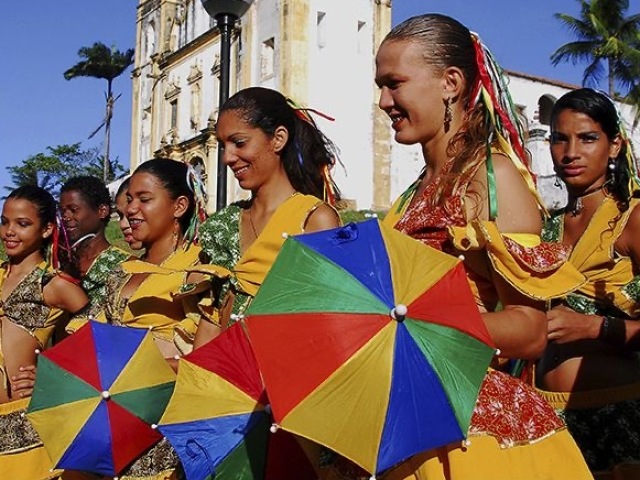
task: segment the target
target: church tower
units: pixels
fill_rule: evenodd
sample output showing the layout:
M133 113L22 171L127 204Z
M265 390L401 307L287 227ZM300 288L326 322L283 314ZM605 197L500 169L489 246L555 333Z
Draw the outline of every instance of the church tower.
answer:
M390 175L391 133L388 117L377 108L377 89L374 82L375 69L374 60L378 45L391 26L391 0L255 0L248 12L239 20L232 42L230 96L242 87L261 86L276 89L303 106L318 110L336 119L332 122L315 117L320 128L338 146L343 167L337 164L333 175L350 207L380 209L388 207L391 199ZM136 59L133 74L133 91L131 168L148 159L161 156L191 163L202 175L210 197L210 211L214 208L216 181L217 148L214 129L218 108L220 43L214 20L210 18L198 0L140 0L137 17ZM228 202L244 195L231 177L228 183Z

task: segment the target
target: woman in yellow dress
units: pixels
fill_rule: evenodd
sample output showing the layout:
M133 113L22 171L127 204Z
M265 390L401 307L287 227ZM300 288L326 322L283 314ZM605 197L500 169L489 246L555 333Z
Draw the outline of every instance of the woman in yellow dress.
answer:
M219 275L212 278L213 292L208 304L201 302L201 309L209 308L208 321L199 323L196 346L206 343L243 312L261 284L283 243L287 235L333 228L341 224L336 210L324 200L333 204L340 198L328 171L336 161L336 155L331 143L318 129L306 110L297 108L280 93L269 89L256 87L242 90L233 96L222 106L217 124L217 137L224 149L223 160L233 173L241 188L251 192L250 199L237 202L215 213L200 228L201 243L206 260Z
M421 176L394 205L385 220L396 229L433 247L462 258L479 307L490 334L501 353L495 361L496 367L507 359L537 359L546 345L546 316L541 307L542 301L565 293L580 284L583 277L570 267L561 266L568 252L563 246L539 242L543 209L527 167L521 129L500 69L477 36L456 20L440 14L425 14L409 19L394 28L383 41L376 56L376 82L380 88L379 107L389 115L397 143L421 145L425 166ZM450 445L417 455L382 477L386 479L580 479L592 478L577 447L561 420L535 390L517 378L492 369L484 379L468 433L468 443Z
M635 158L614 103L603 93L590 89L578 89L564 95L554 105L551 118L551 152L557 174L566 186L569 196L567 206L552 214L545 226L544 237L551 241L560 241L574 248L569 260L589 281L548 312L548 346L538 366L538 384L549 401L557 408L582 451L590 468L604 479L615 472L615 478L637 478L640 473L640 359L637 354L640 349L640 244L640 187ZM632 472L631 462L637 462Z
M203 215L205 202L202 187L194 171L184 163L168 159L153 159L141 164L132 175L126 192L127 204L124 210L135 240L141 244L144 253L139 260L128 260L112 272L107 281L107 294L103 311L98 315L97 320L120 326L150 330L158 347L170 364L175 367L178 357L192 351L198 318L194 308L192 312L182 299L175 298L173 294L185 283L187 271L199 262L200 248L196 243L196 234ZM144 454L118 477L122 480L166 480L176 478L177 456L169 444L164 440Z
M67 312L75 313L85 307L88 301L86 294L68 275L58 272L55 268L55 250L54 239L57 235L56 204L52 196L42 188L34 186L23 186L12 191L4 203L0 223L0 236L8 259L0 267L0 477L14 480L44 480L57 477L59 473L51 470L52 464L37 434L24 415L33 387L37 351L47 347L57 323L62 321Z

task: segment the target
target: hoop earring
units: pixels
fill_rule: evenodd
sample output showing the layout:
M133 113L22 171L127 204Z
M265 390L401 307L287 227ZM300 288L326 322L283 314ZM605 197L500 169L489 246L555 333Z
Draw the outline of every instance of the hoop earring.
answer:
M179 238L178 232L179 228L179 224L178 220L174 218L174 225L172 237L173 241L173 249L174 253L177 250L179 241L178 236Z
M452 119L452 114L450 105L451 99L447 98L443 100L445 106L443 124L445 133L446 133L450 130L450 126Z

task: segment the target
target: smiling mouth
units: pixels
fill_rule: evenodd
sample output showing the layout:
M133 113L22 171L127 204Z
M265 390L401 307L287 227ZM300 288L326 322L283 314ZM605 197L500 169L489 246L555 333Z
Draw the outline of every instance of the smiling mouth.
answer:
M405 116L400 114L393 114L388 116L390 117L392 123L391 124L393 128L397 129L401 123L405 118Z
M245 166L233 171L235 177L237 177L243 174L249 170L249 166Z

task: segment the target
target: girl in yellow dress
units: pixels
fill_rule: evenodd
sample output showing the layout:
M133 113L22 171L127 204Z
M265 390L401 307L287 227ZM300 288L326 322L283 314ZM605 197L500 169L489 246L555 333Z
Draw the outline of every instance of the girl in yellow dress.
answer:
M56 203L52 196L42 188L34 186L24 186L13 190L4 203L0 225L0 235L8 260L1 265L0 271L0 471L2 478L17 480L43 480L57 477L59 473L51 470L52 465L36 433L24 415L33 387L37 351L47 348L57 322L62 320L66 312L74 313L82 309L88 301L86 294L70 277L55 270L55 248L52 244L57 236Z

